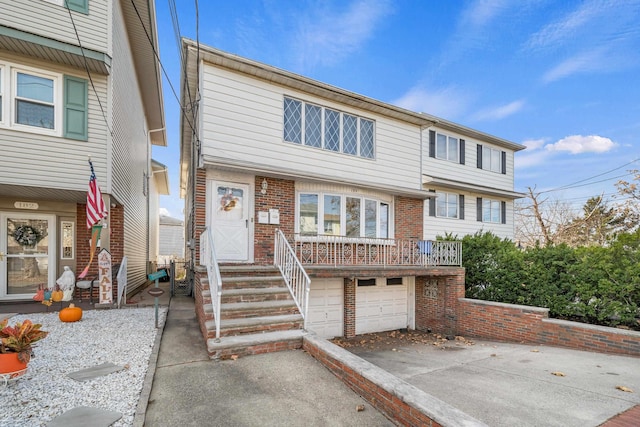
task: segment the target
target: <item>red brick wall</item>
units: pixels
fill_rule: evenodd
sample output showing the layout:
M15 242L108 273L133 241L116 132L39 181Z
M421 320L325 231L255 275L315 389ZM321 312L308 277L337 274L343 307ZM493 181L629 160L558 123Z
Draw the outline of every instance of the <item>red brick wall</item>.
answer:
M200 235L204 230L206 226L206 206L207 202L206 197L206 169L202 168L198 168L196 174L195 192L194 203L194 215L193 219L194 223L194 236L189 237L190 230L187 230L187 240L193 238L196 243L194 251L195 261L195 265L199 265L200 249Z
M124 207L120 206L110 208L108 221L109 227L101 231L101 235L104 239L104 233L109 233L109 251L112 257L112 265L119 264L124 256ZM90 251L91 229L87 229L86 224L86 204L77 204L76 219L77 217L76 230L76 275L80 273L85 267L89 261L90 257ZM90 268L86 277L91 278L98 275L97 252L91 263ZM113 301L117 301L117 293L118 285L116 279L113 283L112 294ZM82 298L87 298L90 290L80 291ZM98 298L98 288L93 290L94 298Z
M429 270L431 276L416 276L416 283L415 307L416 315L416 330L430 330L448 335L455 333L458 313L458 299L464 297L464 268L434 268Z
M255 187L256 191L255 198L254 237L254 258L256 264L273 264L275 228L279 228L290 241L293 237L295 224L295 181L256 176L255 181ZM268 212L269 209L278 209L279 213L279 225L258 224L258 212L263 211ZM263 179L266 179L268 187L265 195L260 192Z
M356 278L344 278L344 289L343 296L344 300L343 317L343 332L345 338L353 338L356 334L355 322L356 320Z
M544 308L514 305L467 299L460 299L459 303L458 324L457 333L461 335L503 341L541 344L573 348L578 350L595 351L606 353L640 356L640 332L629 331L625 330L552 319L548 319L548 309Z
M395 196L395 238L400 239L406 239L421 240L423 237L423 211L424 201L420 199L416 199L398 196Z

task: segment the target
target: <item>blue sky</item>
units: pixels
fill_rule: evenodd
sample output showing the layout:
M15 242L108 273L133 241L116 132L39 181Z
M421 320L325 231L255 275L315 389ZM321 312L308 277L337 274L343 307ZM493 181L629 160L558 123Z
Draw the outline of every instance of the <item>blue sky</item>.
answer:
M579 210L588 197L603 194L610 198L619 179L632 179L627 170L640 168L640 0L597 1L509 0L438 1L337 0L317 1L258 0L198 1L199 31L196 27L196 2L187 0L156 0L162 66L177 93L180 83L177 30L173 27L170 7L175 4L181 35L219 49L297 73L357 93L415 111L428 113L527 146L526 150L516 153L515 190L525 192L530 187L550 198L570 203ZM182 219L183 200L179 199L179 105L168 81L164 80L165 107L169 147L154 147L153 157L169 167L171 195L160 197L161 211Z

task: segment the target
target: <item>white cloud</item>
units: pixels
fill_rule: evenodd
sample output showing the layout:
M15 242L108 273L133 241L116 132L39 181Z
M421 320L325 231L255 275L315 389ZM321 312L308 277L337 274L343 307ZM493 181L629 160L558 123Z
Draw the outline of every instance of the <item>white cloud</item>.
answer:
M605 58L605 53L603 49L597 49L590 51L581 53L563 61L545 73L542 79L545 83L549 83L576 73L583 73L600 70L612 70L612 61Z
M522 109L525 104L525 100L517 100L508 104L492 108L482 110L473 115L474 120L497 120L502 119L516 113Z
M294 36L299 56L299 62L304 66L313 66L317 64L330 65L356 51L372 36L380 22L393 11L389 0L380 1L360 0L350 4L344 12L338 12L320 7L311 10L308 15L299 20L299 29Z
M460 115L466 109L468 102L468 96L458 89L454 87L443 88L435 91L430 91L421 85L417 85L412 88L397 100L390 102L393 104L412 111L418 112L422 112L451 120Z
M548 151L566 151L572 154L589 153L603 153L611 150L618 145L610 139L605 137L594 135L585 136L579 135L573 135L561 139L555 143L546 145L545 148Z
M546 139L542 138L538 139L532 139L523 141L521 144L527 147L527 150L531 151L539 149L543 147L546 141Z
M159 210L159 215L164 216L171 216L169 210L166 208L160 207Z
M546 26L541 30L531 36L527 43L528 48L543 48L558 44L573 36L583 27L589 24L590 21L601 16L605 5L601 2L590 2L588 1L581 4L579 8L558 20Z
M509 2L504 0L479 0L474 2L462 12L461 21L462 26L471 25L475 27L482 27L489 24L492 20L502 13L509 4Z

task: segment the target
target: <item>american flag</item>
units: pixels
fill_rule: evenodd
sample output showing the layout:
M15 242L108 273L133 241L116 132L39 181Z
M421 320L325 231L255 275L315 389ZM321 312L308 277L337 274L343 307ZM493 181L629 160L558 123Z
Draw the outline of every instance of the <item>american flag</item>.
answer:
M91 161L89 160L91 171L91 173L87 195L86 213L87 219L87 227L89 229L101 219L106 217L108 213L99 188L93 166Z

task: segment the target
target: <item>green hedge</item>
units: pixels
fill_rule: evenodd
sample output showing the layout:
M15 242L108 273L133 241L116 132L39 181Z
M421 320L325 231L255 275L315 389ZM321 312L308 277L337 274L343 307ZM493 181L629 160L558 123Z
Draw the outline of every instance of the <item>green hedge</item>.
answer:
M536 247L520 250L509 239L502 239L488 232L466 236L462 239L463 251L463 265L466 270L466 297L500 302L549 308L551 317L577 320L594 324L613 326L623 325L640 330L640 230L634 233L622 234L608 247L595 246L574 248L564 245L545 247Z

